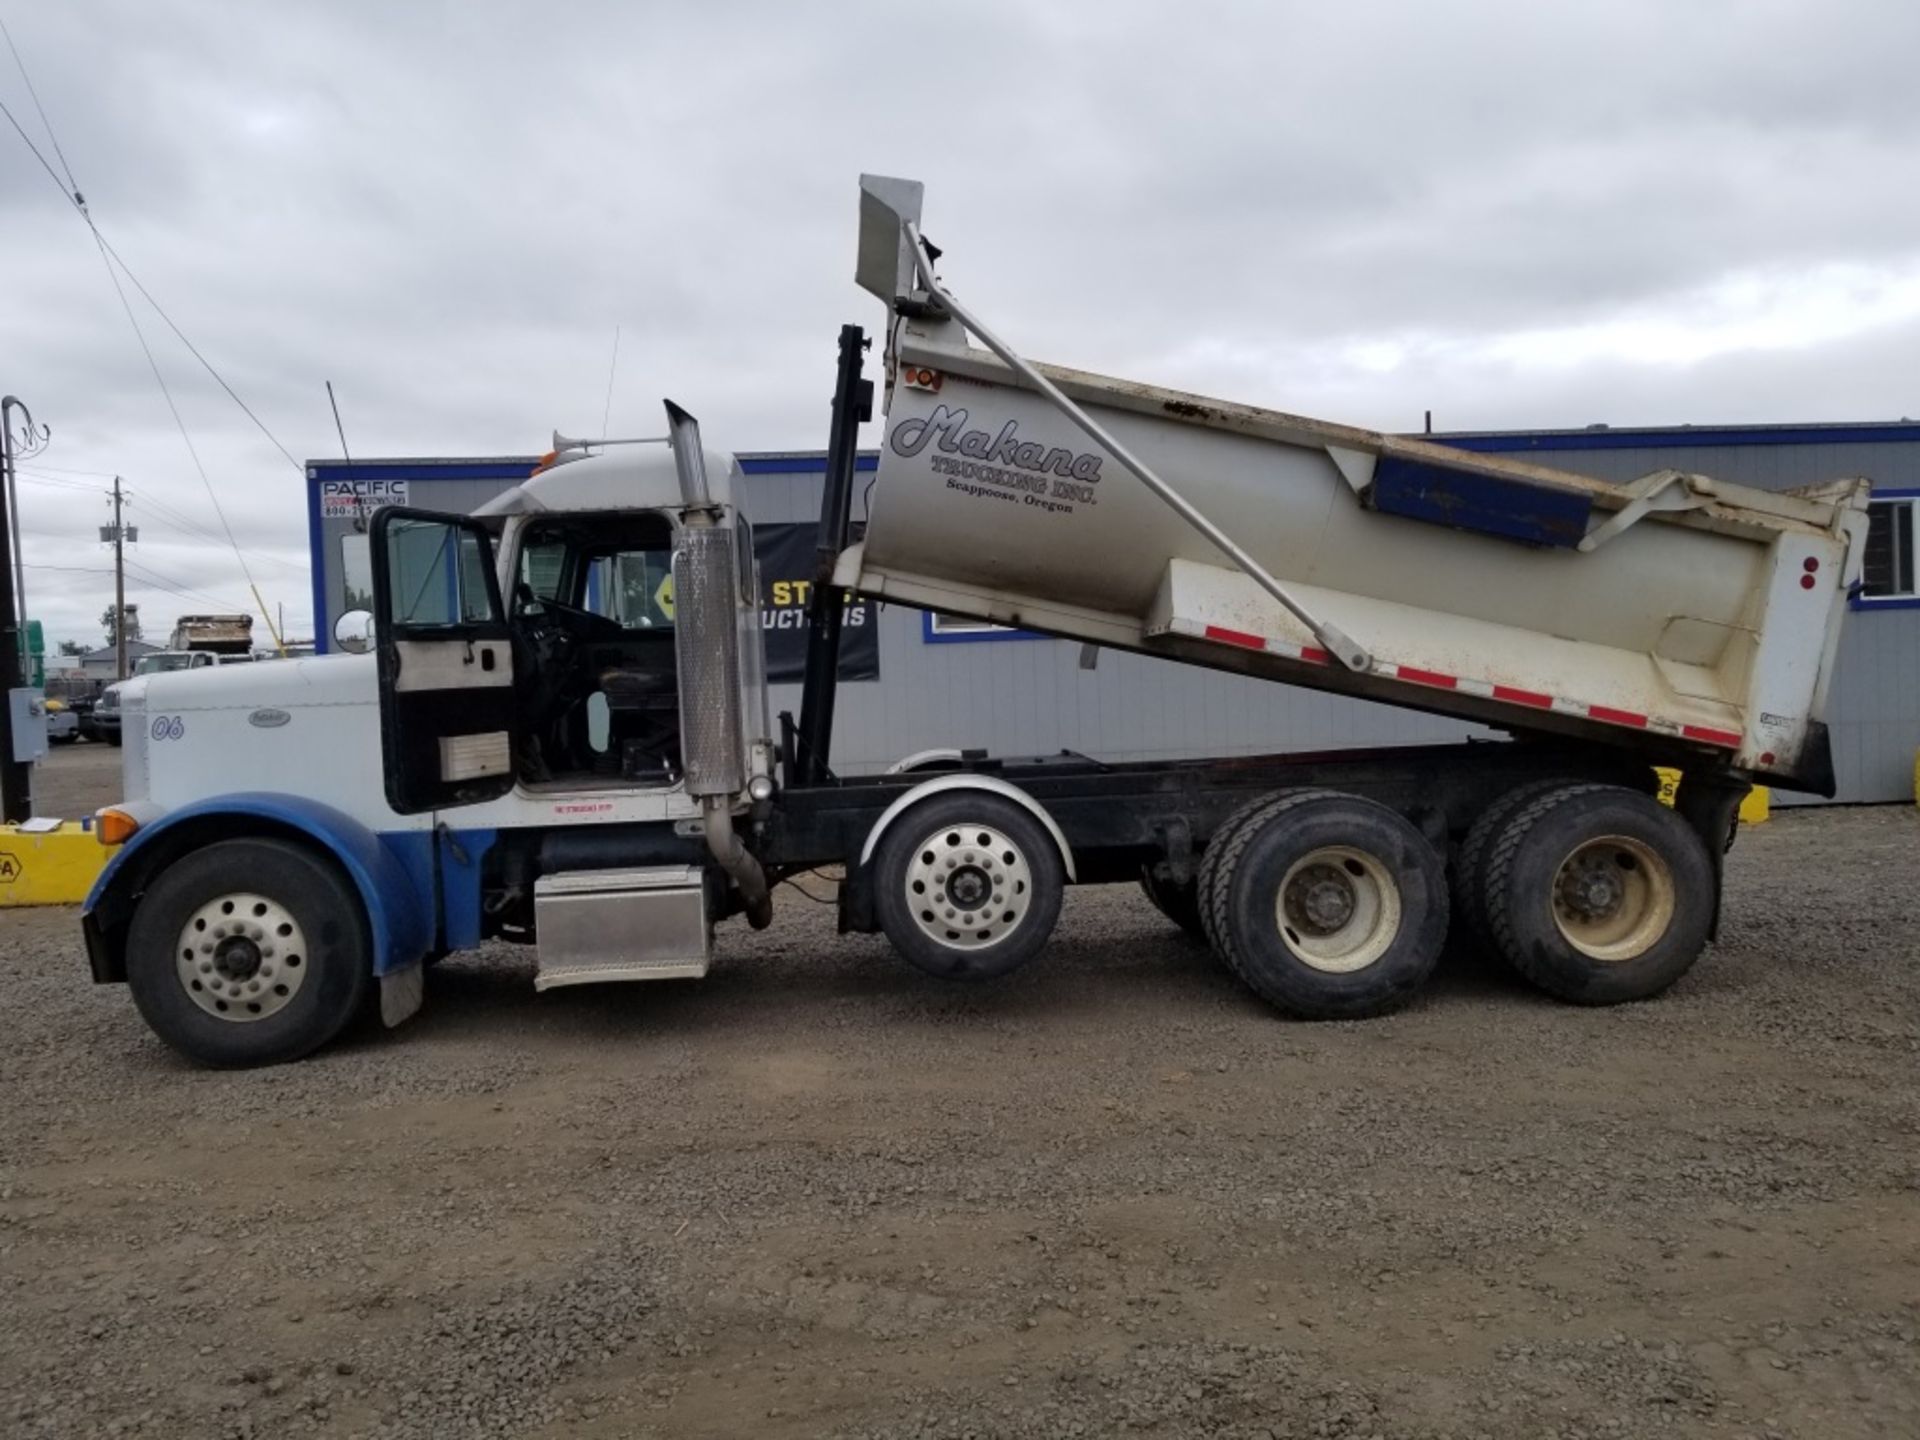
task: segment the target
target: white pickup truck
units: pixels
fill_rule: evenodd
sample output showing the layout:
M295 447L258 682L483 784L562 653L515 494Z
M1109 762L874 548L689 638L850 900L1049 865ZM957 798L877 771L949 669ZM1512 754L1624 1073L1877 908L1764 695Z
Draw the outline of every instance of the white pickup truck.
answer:
M769 716L750 537L727 455L703 449L692 417L671 404L658 444L567 443L530 479L470 517L384 509L371 521L376 613L342 621L376 653L141 677L121 687L126 800L100 816L102 838L126 842L89 899L82 922L95 980L125 983L165 1041L208 1064L274 1063L320 1047L375 997L388 1024L418 1008L431 960L494 939L537 947L536 987L703 976L720 920L771 924L773 882L817 866L839 866L842 928L884 931L905 960L938 977L985 980L1041 954L1069 883L1136 883L1280 1012L1306 1018L1372 1015L1406 1001L1429 976L1451 927L1495 949L1539 987L1582 1004L1646 998L1684 974L1713 934L1737 805L1752 781L1831 793L1822 707L1865 529L1864 481L1773 495L1664 471L1625 487L1279 413L1026 362L944 287L920 227L917 183L864 178L857 280L886 305L882 460L864 538L848 543L856 432L873 408L860 329L842 328L802 716ZM1460 745L1125 764L967 755L939 770L844 778L830 768L840 596L845 591L1471 719L1508 738ZM1655 764L1684 772L1674 809L1655 802Z

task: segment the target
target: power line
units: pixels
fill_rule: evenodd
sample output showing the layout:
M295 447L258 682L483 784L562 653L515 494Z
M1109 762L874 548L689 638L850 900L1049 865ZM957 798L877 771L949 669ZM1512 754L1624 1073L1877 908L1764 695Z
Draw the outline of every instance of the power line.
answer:
M68 170L68 183L64 183L4 101L0 101L1 111L46 173L83 220L109 260L109 272L115 264L204 369L295 469L304 473L304 467L185 334L101 232L73 178L54 131L39 103L30 79L9 34L8 43L62 166Z
M86 221L103 248L179 340L222 389L293 467L304 476L305 468L239 395L190 340L100 232L89 215Z
M59 144L57 137L17 48L3 18L0 18L0 35L4 37L43 126L67 177L68 187L75 199L79 201L79 191L70 166Z
M129 560L124 562L128 570L129 578L165 590L179 598L212 605L231 611L251 613L253 607L195 589L182 582L161 574L142 564Z
M129 560L125 562L129 581L137 586L160 591L197 604L203 603L219 605L232 610L251 610L232 601L194 590ZM24 568L53 572L109 576L115 573L112 567L86 567L28 562Z
M74 467L61 466L36 459L33 463L33 470L68 475L85 476L109 480L115 478L114 472L95 471Z
M238 395L206 357L198 350L105 238L90 213L76 183L69 191L9 108L0 101L0 110L42 167L83 219L96 243L112 283L192 459L218 519L251 590L264 609L257 586L181 414L120 283L119 274L123 273L174 334L243 412L303 476L304 467ZM64 168L68 164L42 107L39 114ZM16 47L13 55L37 107L39 103ZM268 625L271 630L274 620L268 614Z
M16 478L27 483L85 493L96 494L103 493L98 486L51 476L41 476L27 473L16 465L15 470Z
M220 545L227 542L145 491L128 490L125 494L136 499L139 506L149 512L148 523L170 529L182 535ZM97 486L56 476L44 476L16 465L16 475L23 482L76 493L102 495L108 493ZM263 551L254 551L254 562L273 565L298 573L310 573L309 565L284 560Z
M86 209L83 197L76 190L67 197L86 223L98 247L112 285L132 328L141 349L157 382L187 449L207 491L209 499L227 534L228 540L247 577L249 584L253 583L252 578L237 544L233 538L230 525L226 518L180 412L135 315L115 268L116 261L157 311L161 309L152 299L151 295L139 283L125 264L111 248ZM56 185L61 185L60 178L50 165L8 107L0 100L0 113L4 113L15 130ZM292 460L291 454L275 439L274 443ZM178 329L162 311L163 317L178 335ZM196 356L205 366L206 360L195 351ZM231 395L230 387L225 387L225 381L220 381ZM67 193L62 185L63 194Z
M210 541L216 545L222 543L220 538L144 490L129 490L125 492L134 499L136 507L147 509L151 521L189 536ZM310 573L309 565L282 560L263 551L253 551L253 557L256 562L263 562L301 573Z
M250 586L255 582L235 538L183 418L116 273L104 239L95 228L93 233L114 289L173 418L232 549Z
M0 113L4 115L67 201L78 209L85 203L77 191L70 193L59 175L47 161L4 101L0 99Z

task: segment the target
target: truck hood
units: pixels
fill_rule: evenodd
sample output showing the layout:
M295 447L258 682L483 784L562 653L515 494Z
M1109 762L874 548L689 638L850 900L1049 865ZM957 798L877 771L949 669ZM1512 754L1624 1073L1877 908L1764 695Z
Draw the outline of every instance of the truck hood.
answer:
M124 792L165 812L222 794L256 792L307 797L340 809L374 829L391 828L395 818L383 798L376 658L368 654L273 661L148 676L128 683L123 694Z
M151 675L121 683L121 704L133 704L143 697L148 711L171 710L193 711L247 708L299 708L315 704L374 703L378 700L376 658L370 654L328 656L213 667Z

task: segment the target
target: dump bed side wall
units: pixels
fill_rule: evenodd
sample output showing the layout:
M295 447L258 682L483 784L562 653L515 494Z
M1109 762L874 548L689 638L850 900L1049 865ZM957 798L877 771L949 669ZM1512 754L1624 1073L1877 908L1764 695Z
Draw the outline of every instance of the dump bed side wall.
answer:
M1226 429L1164 404L1158 416L1117 405L1097 410L1101 422L1312 605L1389 663L1403 667L1569 699L1591 709L1668 719L1675 734L1713 734L1749 768L1771 769L1790 783L1807 723L1815 718L1843 598L1850 537L1774 516L1717 513L1713 528L1649 516L1592 553L1533 545L1366 508L1334 450ZM977 375L905 364L890 396L878 491L863 561L864 585L902 597L935 586L943 607L1107 642L1154 647L1153 616L1176 559L1237 579L1249 633L1312 641L1208 543L1037 394ZM1451 714L1481 712L1441 696L1393 697Z

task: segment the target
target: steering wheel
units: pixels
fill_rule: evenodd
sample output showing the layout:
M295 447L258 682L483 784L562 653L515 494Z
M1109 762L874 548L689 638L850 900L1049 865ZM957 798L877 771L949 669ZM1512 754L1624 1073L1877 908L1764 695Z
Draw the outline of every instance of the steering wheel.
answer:
M603 638L619 638L624 632L620 623L608 616L555 599L535 597L523 581L518 589L522 596L521 603L523 611L528 604L536 605L542 614L551 614L562 620L574 640L590 639L597 633Z
M557 681L565 672L566 662L571 658L577 643L576 636L560 616L569 609L550 600L540 599L524 581L515 586L515 619L535 662L535 674L546 672Z

